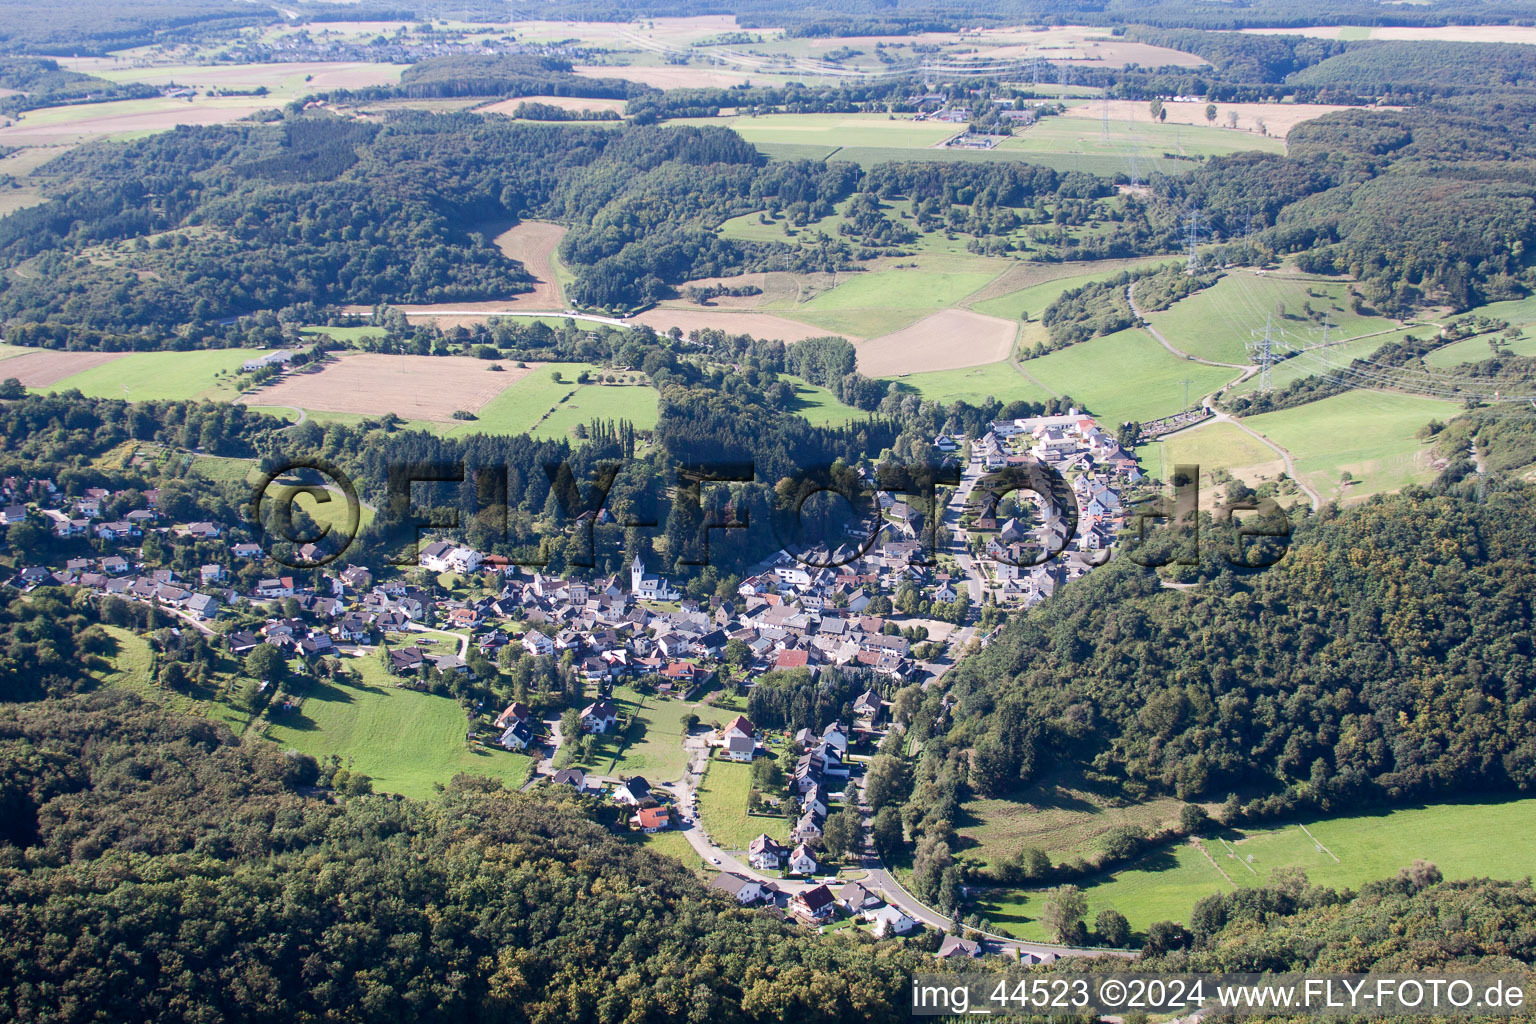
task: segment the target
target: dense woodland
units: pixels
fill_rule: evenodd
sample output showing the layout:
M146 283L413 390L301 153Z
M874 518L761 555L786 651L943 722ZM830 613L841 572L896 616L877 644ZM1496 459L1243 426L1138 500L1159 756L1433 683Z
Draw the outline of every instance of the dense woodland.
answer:
M6 1012L23 1020L188 1019L606 1020L628 1019L820 1021L904 1019L906 975L933 963L921 948L854 938L827 939L711 894L680 863L617 840L607 827L612 812L574 798L518 796L463 777L430 805L364 794L329 800L308 787L327 787L338 769L259 741L241 743L221 726L148 709L129 696L104 695L0 711L0 805L5 807L0 869L7 898L0 914Z

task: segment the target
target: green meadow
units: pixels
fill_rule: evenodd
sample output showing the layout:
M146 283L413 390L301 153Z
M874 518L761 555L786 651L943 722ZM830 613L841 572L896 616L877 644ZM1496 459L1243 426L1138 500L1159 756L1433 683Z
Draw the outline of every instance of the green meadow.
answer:
M1112 908L1124 914L1137 932L1158 920L1186 921L1193 902L1206 895L1262 884L1276 868L1302 867L1312 882L1339 889L1391 876L1417 858L1435 863L1448 880L1488 877L1518 879L1536 873L1536 847L1524 842L1501 842L1490 837L1528 835L1536 825L1536 799L1423 806L1263 828L1225 830L1196 844L1181 842L1154 851L1125 868L1095 877L1084 884L1089 922L1100 909ZM1046 938L1038 919L1044 893L1009 891L994 894L979 903L977 910L1005 932L1028 939Z
M1427 462L1428 446L1416 437L1418 429L1432 419L1449 420L1462 410L1456 403L1412 395L1371 391L1353 391L1290 409L1244 418L1244 423L1292 453L1298 473L1327 499L1359 500L1372 494L1399 489L1409 483L1424 482L1434 475ZM1353 480L1346 487L1340 479L1346 470Z
M591 363L551 363L538 367L505 389L477 412L477 419L455 424L442 430L447 436L530 433L540 437L569 438L574 427L596 420L628 420L641 429L656 426L658 391L640 383L619 385L598 383L597 378L610 371ZM591 383L579 384L576 377L584 371L592 375ZM558 370L562 379L556 383L552 375Z
M1149 475L1168 482L1176 465L1196 465L1200 467L1202 484L1202 504L1215 499L1210 472L1219 468L1240 477L1252 486L1257 484L1259 475L1272 478L1285 470L1279 454L1231 422L1210 421L1200 426L1136 447L1135 455L1143 468Z
M839 425L851 421L861 421L867 419L870 414L864 411L842 403L830 390L810 384L797 377L786 374L782 377L793 386L795 394L790 410L816 426Z
M1391 320L1364 316L1351 310L1347 285L1341 282L1291 277L1237 270L1226 273L1214 285L1186 297L1165 310L1147 313L1147 319L1176 348L1198 358L1245 365L1254 362L1248 350L1261 336L1266 323L1270 323L1278 350L1319 344L1323 341L1322 318L1329 322L1328 337L1336 339L1389 330L1395 326Z
M1021 368L1052 392L1071 397L1092 412L1101 422L1112 425L1131 420L1145 422L1195 405L1201 396L1216 390L1236 376L1236 371L1197 363L1171 354L1144 331L1132 329L1093 339L1021 362Z
M345 662L362 673L362 684L354 686L326 682L314 686L299 711L266 728L266 738L315 757L339 756L344 767L371 776L376 790L424 799L433 795L435 784L445 784L459 772L499 779L511 789L523 785L532 758L520 753L467 744L465 738L467 720L465 710L454 700L397 686L375 655Z
M1004 402L1019 400L1042 402L1054 396L1050 392L1021 374L1007 361L978 366L948 370L913 373L898 378L900 388L918 393L925 399L947 404L957 401L978 404L989 395Z
M697 795L699 818L708 836L719 846L727 850L744 851L755 837L765 833L782 843L787 843L791 822L782 816L752 815L747 814L747 801L751 786L751 768L746 764L711 758Z
M188 351L170 351L133 353L70 376L39 390L60 392L76 389L91 397L126 398L132 401L214 399L230 401L238 394L234 387L235 376L244 362L262 353L258 349L200 349Z

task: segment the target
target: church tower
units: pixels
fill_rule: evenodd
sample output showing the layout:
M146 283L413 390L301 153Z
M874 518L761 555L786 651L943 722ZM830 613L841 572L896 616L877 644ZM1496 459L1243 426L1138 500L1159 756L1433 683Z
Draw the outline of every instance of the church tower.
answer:
M631 565L631 572L632 584L631 589L632 593L638 593L641 589L641 583L644 576L645 568L644 564L637 553Z

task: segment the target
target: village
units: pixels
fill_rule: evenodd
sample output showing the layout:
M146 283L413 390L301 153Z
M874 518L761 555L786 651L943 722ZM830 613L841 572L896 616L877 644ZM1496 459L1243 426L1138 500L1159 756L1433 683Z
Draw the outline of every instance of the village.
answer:
M50 480L4 480L0 523L30 525L90 551L53 566L27 566L10 583L19 590L64 584L137 604L242 660L263 648L312 672L359 658L376 658L396 685L458 696L467 709L466 744L532 756L527 784L566 787L616 808L621 823L645 836L677 830L717 874L712 884L744 905L761 905L811 927L849 922L879 936L950 927L884 872L869 840L861 787L864 766L889 732L891 697L905 685L932 685L969 645L984 642L1005 608L1029 608L1106 560L1127 517L1123 491L1142 482L1134 458L1088 416L1071 413L995 422L981 438L938 436L933 449L963 464L958 487L940 492L939 523L929 523L917 505L882 492L879 535L862 555L825 569L781 553L739 585L734 599L693 599L636 557L623 577L557 578L443 537L421 546L416 571L378 573L361 565L272 573L264 549L235 524L175 521L159 509L159 492L63 494ZM759 683L858 686L832 719L811 730L756 726L747 713ZM607 773L594 769L600 744L623 733L619 751L643 742L677 742L686 758L686 769L650 781L613 754ZM1069 485L1078 510L1072 517L1029 490L998 493L994 480L1030 466L1048 467ZM645 739L634 698L701 709L681 718L677 737ZM701 815L700 788L740 771L744 804L719 823ZM511 700L475 683L521 663L542 666L547 685L518 690ZM302 713L304 697L261 682L269 718ZM941 955L980 955L986 941L949 935ZM1016 955L1050 955L1015 943L998 948Z

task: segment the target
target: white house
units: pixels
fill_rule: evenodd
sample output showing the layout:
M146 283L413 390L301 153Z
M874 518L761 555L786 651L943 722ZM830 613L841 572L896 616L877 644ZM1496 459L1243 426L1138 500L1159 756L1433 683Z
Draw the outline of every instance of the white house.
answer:
M613 793L613 800L617 803L634 807L651 796L651 791L648 782L643 777L637 776L615 785Z
M597 701L583 709L580 714L583 732L597 734L607 733L615 726L617 719L617 709L613 702L605 698Z
M871 924L871 932L877 938L905 935L917 927L918 922L894 906L885 905L866 914L866 918Z
M790 874L813 875L818 869L819 865L805 844L801 843L791 852L788 863L788 870Z
M748 905L762 899L765 893L759 882L731 872L724 872L711 881L711 888L721 890L731 895L742 905Z
M534 656L549 656L554 654L555 648L554 641L546 635L536 630L528 630L521 639L521 644L525 651Z
M749 865L758 870L777 870L782 868L788 849L766 834L761 834L748 845Z

